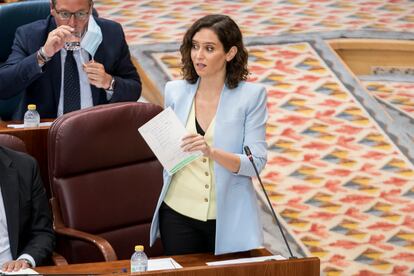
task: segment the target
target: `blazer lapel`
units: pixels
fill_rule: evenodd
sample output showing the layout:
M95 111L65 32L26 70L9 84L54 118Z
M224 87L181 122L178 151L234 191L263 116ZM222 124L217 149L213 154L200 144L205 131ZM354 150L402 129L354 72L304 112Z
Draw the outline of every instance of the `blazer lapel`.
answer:
M99 105L100 103L100 97L101 95L99 94L103 93L102 90L102 89L95 87L97 86L91 85L90 84L91 89L93 104L93 106Z
M106 93L103 93L102 89L95 87L94 85L90 85L92 94L93 104L95 106L99 104L105 103L107 102ZM100 63L105 66L104 59L105 61L105 57L103 49L104 40L104 38L98 47L94 56L94 60ZM101 23L98 19L98 18L94 17L95 21L101 29L102 30L103 30L103 26L102 28ZM104 36L104 34L102 31L102 36ZM102 99L104 100L102 102L101 98Z
M222 116L225 117L224 114L229 108L234 105L229 98L230 96L231 98L231 93L228 92L230 92L226 85L224 85L221 92L219 101L216 113L216 125L226 118L222 118Z
M60 50L59 52L55 54L51 60L45 66L51 67L48 70L53 73L53 77L51 78L54 97L54 102L56 107L58 106L59 102L61 86L62 76L61 59L61 55ZM57 107L56 110L57 112Z
M220 137L223 135L219 135L216 131L216 130L221 128L221 125L222 121L226 119L226 110L227 110L232 107L235 103L231 101L231 97L232 93L230 92L228 86L224 85L220 95L220 97L215 117L215 126L213 132L213 146L217 146L220 145Z
M46 67L48 72L52 72L53 73L53 77L51 77L52 86L54 97L54 101L56 109L56 113L59 102L61 88L62 74L61 54L59 50L45 66L45 70L46 72ZM54 18L51 16L49 16L49 25L46 37L45 38L45 42L48 34L57 27Z
M199 79L195 84L188 84L187 82L188 87L182 93L182 97L180 97L180 100L176 102L176 105L175 112L177 116L184 125L186 124L191 108L199 83Z
M92 85L90 85L92 94L93 104L95 106L103 103L105 102L101 102L100 99L103 95L105 100L106 100L106 97L101 88L97 88L96 86ZM103 46L102 48L103 41L99 46L95 54L94 59L95 61L100 63L104 65L104 59Z
M11 252L13 259L17 257L18 238L19 228L19 199L18 182L18 178L16 169L12 168L12 160L0 150L0 183L6 215L8 231Z

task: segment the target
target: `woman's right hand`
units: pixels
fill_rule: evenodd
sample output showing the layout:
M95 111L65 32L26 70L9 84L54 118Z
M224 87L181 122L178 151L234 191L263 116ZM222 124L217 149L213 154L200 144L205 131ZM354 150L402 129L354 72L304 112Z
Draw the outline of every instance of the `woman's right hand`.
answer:
M210 158L211 156L212 149L211 148L207 143L202 135L198 134L188 134L183 137L181 147L185 152L190 152L200 150L203 154L203 155Z

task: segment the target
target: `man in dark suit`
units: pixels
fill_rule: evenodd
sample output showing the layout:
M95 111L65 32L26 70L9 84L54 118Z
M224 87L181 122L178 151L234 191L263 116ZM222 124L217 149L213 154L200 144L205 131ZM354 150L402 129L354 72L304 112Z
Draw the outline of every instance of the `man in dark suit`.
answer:
M130 54L121 25L116 22L92 16L93 0L51 0L51 15L44 19L20 27L16 31L12 52L5 63L0 68L0 99L8 99L23 92L18 108L13 115L13 119L22 119L28 104L36 104L41 118L54 118L70 111L96 105L115 102L136 101L141 93L141 82L136 70L130 59ZM97 44L97 49L92 53L84 48L78 51L72 51L65 49L65 42L75 33L80 33L85 39L91 26L96 26L101 36L95 34L94 38L87 43ZM66 75L69 71L66 66L69 58L77 63L73 66L78 73L72 74L75 78L76 85L66 85ZM65 92L67 88L76 89L76 103L69 108L65 106L74 99L65 98L73 92Z
M49 258L53 250L55 240L52 225L52 220L45 190L41 180L39 169L35 160L29 155L0 146L0 264L3 271L12 271L39 265Z

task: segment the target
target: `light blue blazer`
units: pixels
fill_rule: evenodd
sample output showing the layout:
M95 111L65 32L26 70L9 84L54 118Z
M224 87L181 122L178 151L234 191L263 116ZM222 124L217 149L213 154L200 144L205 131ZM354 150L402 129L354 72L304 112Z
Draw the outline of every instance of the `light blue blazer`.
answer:
M214 133L214 147L236 154L241 158L240 169L238 173L233 173L218 164L214 163L216 190L216 205L217 203L215 254L220 254L250 250L261 246L263 241L262 229L255 191L251 179L255 174L254 168L243 151L244 146L249 146L253 155L254 161L260 173L267 161L267 145L265 139L265 126L267 119L267 95L263 86L246 82L241 82L236 89L230 89L224 86L216 113L216 117ZM170 106L175 112L184 125L186 124L199 82L191 84L184 80L169 81L165 87L165 107ZM159 233L159 219L158 214L159 208L168 190L172 177L164 170L164 183L153 218L150 235L150 244L153 245Z

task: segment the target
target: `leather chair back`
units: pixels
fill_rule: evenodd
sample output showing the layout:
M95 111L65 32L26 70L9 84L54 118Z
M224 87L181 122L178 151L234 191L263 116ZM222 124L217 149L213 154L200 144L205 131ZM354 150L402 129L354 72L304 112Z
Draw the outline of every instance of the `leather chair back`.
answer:
M21 26L41 19L45 19L50 13L49 1L25 1L23 2L18 2L0 5L0 42L1 40L0 49L0 64L6 61L8 56L11 52L11 47L13 43L14 38L16 29Z
M21 26L38 20L45 19L50 13L50 0L33 0L31 1L27 1L11 3L0 5L0 66L5 62L10 54L14 39L16 29ZM17 95L12 98L5 100L0 100L0 118L4 120L11 120L12 116L20 101L22 95ZM93 8L93 14L98 17L98 12Z
M22 152L28 154L26 147L25 142L19 138L13 135L9 134L0 134L0 146L3 146L16 151ZM43 265L67 265L67 263L65 259L61 256L53 252L53 255L51 259L44 262Z
M11 48L13 43L16 29L21 26L41 19L45 19L50 13L50 0L33 0L31 1L27 1L17 2L0 5L0 52L0 65L6 61L11 52ZM98 12L94 8L93 11L94 16L98 16Z
M5 62L10 54L16 30L19 26L30 23L34 21L46 18L50 13L49 1L27 1L23 2L18 2L5 4L0 6L0 65ZM22 95L18 95L8 100L0 100L0 117L4 120L10 120L14 111L20 101Z
M135 244L143 244L148 255L153 256L162 255L162 249L159 241L156 247L149 248L149 233L152 217L162 185L162 167L137 130L142 125L161 111L161 107L147 103L128 102L103 105L72 112L58 118L50 128L48 139L49 172L52 194L60 207L60 214L65 225L71 228L103 237L111 244L119 259L129 259L133 252ZM96 248L82 241L62 239L58 238L57 252L61 254L71 263L102 261L102 256Z
M24 142L19 138L15 136L8 134L0 134L0 146L3 146L9 148L13 150L22 152L27 153L26 147Z

